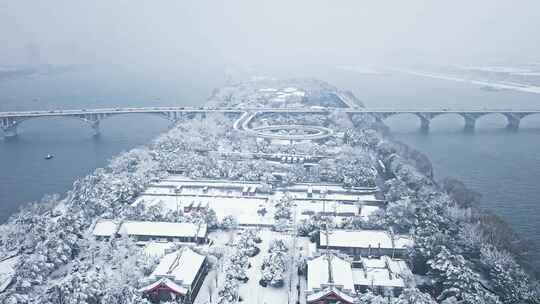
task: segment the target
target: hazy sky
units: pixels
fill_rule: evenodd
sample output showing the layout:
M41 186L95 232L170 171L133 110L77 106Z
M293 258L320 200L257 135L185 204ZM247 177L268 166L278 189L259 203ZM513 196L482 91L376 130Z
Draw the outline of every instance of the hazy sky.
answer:
M27 63L30 45L38 45L43 63L129 63L138 64L205 63L245 64L312 63L382 63L400 60L434 60L445 63L478 60L538 60L540 52L540 0L519 1L469 0L438 1L403 0L385 1L334 1L297 0L247 1L231 0L124 1L104 0L85 1L69 0L0 0L0 64Z

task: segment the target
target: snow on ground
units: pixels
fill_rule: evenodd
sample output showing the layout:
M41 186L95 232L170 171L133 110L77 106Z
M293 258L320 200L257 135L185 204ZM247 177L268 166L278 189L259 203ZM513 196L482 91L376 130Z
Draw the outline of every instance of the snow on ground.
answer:
M267 286L269 287L263 287L259 285L259 281L261 278L261 267L263 260L267 253L271 241L275 239L282 239L290 243L286 236L269 230L262 230L259 235L263 242L257 245L262 251L256 256L249 259L252 267L248 269L247 274L250 279L246 284L241 284L239 290L240 295L244 300L245 303L287 303L288 295L287 283L282 287L278 288Z
M250 281L243 283L240 282L239 289L239 293L243 300L243 303L256 304L291 303L295 303L298 298L298 292L296 286L299 282L302 291L307 282L303 277L298 277L296 270L296 266L292 267L292 284L291 293L289 293L289 275L286 276L286 281L283 287L278 288L270 287L263 287L258 284L261 277L261 265L264 258L268 251L270 243L275 239L282 239L288 244L291 251L293 242L290 236L266 229L262 229L259 233L262 241L258 246L261 250L257 256L248 259L252 266L246 271ZM194 303L197 304L205 304L210 303L209 290L212 290L213 295L212 298L214 302L217 298L217 293L224 279L224 274L222 269L210 271L207 276ZM237 237L242 231L227 232L221 231L212 233L208 236L215 242L214 246L219 246ZM297 238L297 253L302 253L304 256L308 254L309 248L309 240L306 238ZM299 300L301 304L306 303L301 292ZM218 283L216 287L216 275Z
M2 292L8 287L12 280L15 272L15 264L16 264L18 260L17 256L0 261L0 292Z

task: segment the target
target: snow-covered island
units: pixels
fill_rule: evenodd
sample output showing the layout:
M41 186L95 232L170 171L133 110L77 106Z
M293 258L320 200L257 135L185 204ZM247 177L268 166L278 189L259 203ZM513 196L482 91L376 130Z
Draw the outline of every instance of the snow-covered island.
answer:
M231 85L214 91L207 103L208 107L253 108L301 108L334 109L310 114L295 112L193 115L184 117L176 126L147 145L119 155L106 166L75 182L72 189L63 196L53 196L23 208L0 227L0 304L39 303L133 304L138 303L289 303L316 304L339 303L405 304L452 303L539 303L539 291L527 259L519 254L523 245L499 218L479 209L476 195L458 181L435 182L429 161L420 153L387 137L383 123L365 115L344 113L340 108L363 107L357 98L330 85L313 79L277 80L264 79Z

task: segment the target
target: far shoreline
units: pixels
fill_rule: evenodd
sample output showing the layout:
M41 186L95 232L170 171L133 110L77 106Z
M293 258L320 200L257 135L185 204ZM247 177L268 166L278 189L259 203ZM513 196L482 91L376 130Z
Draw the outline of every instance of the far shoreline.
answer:
M395 71L411 75L435 79L447 80L478 85L490 87L501 90L511 90L521 92L536 94L540 94L540 87L534 86L523 86L513 85L495 82L491 82L471 79L467 79L450 76L419 71L400 69L396 69Z

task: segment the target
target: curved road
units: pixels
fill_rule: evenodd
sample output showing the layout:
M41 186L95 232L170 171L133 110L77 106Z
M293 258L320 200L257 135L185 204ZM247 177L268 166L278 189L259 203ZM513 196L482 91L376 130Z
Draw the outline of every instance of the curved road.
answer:
M313 140L322 139L333 135L334 131L328 128L317 126L295 125L274 125L256 128L252 128L249 126L251 122L260 112L252 112L246 111L241 116L233 125L234 129L242 131L251 136L253 136L270 139L295 140ZM275 134L264 132L272 130L288 130L311 131L315 131L315 134L299 134L295 135L281 134Z

